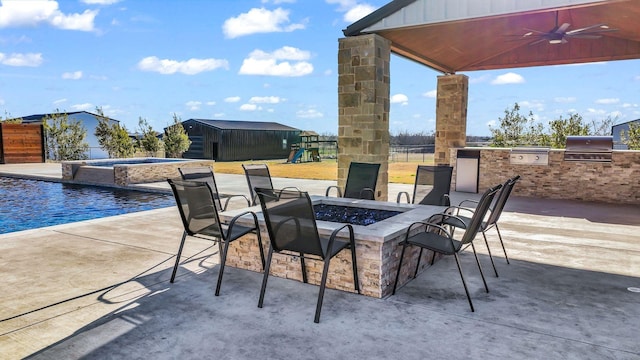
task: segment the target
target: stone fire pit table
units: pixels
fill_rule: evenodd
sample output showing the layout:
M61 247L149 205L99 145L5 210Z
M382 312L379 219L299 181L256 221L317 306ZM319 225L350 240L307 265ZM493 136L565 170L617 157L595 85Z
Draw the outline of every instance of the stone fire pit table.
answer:
M445 207L393 203L389 202L318 196L310 196L314 204L325 204L395 211L402 213L367 226L353 225L356 245L356 253L358 265L358 272L362 295L380 298L390 295L394 284L401 248L398 244L404 239L406 230L413 222L427 219L433 214L443 211ZM257 240L254 235L248 235L230 244L226 265L262 272ZM352 292L354 291L351 263L351 256L348 251L344 251L331 261L327 283L327 287ZM271 275L291 279L302 281L300 262L298 257L274 253L271 268ZM268 250L269 238L260 206L220 212L221 221L227 221L240 212L251 210L257 213L259 219L265 254ZM419 250L413 247L408 249L404 261L412 261L409 265L403 267L399 286L408 281L410 275L413 271ZM306 263L309 284L319 284L322 271L322 262L309 259ZM344 224L325 221L316 221L321 236L329 236L333 230ZM426 267L432 253L424 250L421 266ZM252 224L251 218L246 216L246 225Z

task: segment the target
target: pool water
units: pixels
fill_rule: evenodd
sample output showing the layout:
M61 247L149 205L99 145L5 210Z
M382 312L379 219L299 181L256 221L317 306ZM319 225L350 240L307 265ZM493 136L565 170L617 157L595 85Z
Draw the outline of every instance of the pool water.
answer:
M0 177L0 234L48 226L68 223L160 208L176 205L172 195L168 194L100 187L65 184L46 181Z
M316 218L318 220L334 222L347 223L354 225L361 225L366 226L402 213L397 211L351 207L339 205L321 204L313 205Z

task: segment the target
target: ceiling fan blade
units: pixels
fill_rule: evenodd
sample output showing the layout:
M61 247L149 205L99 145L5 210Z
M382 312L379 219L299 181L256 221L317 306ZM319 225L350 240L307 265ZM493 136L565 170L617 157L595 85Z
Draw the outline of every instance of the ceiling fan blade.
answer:
M528 32L521 36L525 37L530 36L536 34L538 34L543 35L548 33L546 32L545 32L533 29L525 28L523 29L527 31Z
M567 34L566 36L571 38L584 39L598 39L602 37L601 35L589 34L573 34L571 35Z
M573 34L590 30L603 27L602 30L606 31L608 28L606 24L600 23L602 24L597 24L582 28L573 30L566 32L566 34Z
M539 39L530 43L529 42L529 46L532 46L542 42L547 42L548 40L544 38L540 38L542 39Z
M569 28L570 24L568 23L564 23L554 31L552 32L557 33L565 33L568 28Z

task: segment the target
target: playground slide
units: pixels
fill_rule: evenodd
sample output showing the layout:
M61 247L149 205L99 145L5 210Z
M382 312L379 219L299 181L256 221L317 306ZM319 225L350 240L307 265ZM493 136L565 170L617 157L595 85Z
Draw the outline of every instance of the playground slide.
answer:
M300 158L303 154L305 150L304 148L300 148L295 154L291 160L291 163L296 163Z

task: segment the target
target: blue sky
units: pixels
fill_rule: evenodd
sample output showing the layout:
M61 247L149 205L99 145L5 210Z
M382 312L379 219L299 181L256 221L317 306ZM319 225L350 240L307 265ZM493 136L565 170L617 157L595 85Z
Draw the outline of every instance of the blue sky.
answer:
M174 112L183 120L195 118L278 122L301 129L337 134L337 48L344 28L370 12L386 4L388 0L161 0L0 0L0 117L17 117L56 111L94 111L97 105L109 116L120 121L132 132L136 130L139 117L145 118L157 131L171 123ZM538 121L545 124L550 120L576 112L589 122L612 117L618 123L640 118L640 60L472 72L466 73L470 79L467 134L472 135L489 135L489 127L518 101L525 116L531 109ZM390 131L393 135L402 132L432 132L435 127L435 94L438 72L392 54Z

